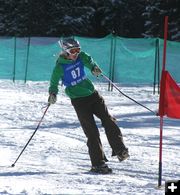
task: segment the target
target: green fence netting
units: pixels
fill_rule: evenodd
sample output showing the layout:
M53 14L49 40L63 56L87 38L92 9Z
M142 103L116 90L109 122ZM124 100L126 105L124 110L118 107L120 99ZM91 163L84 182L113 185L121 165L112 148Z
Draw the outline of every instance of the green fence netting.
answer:
M83 50L90 54L99 65L106 75L115 82L125 83L130 84L134 83L147 84L151 84L159 82L159 79L162 65L163 45L163 40L154 38L150 39L140 38L124 38L112 35L109 35L103 38L92 38L76 37L79 41ZM27 80L36 81L49 81L56 60L60 52L60 48L58 43L59 37L27 37L23 38L11 37L0 37L0 79L24 80L26 82ZM180 67L180 43L168 41L167 44L167 69L176 81L176 82L180 82L180 73L179 75ZM89 72L88 75L91 79L95 79Z

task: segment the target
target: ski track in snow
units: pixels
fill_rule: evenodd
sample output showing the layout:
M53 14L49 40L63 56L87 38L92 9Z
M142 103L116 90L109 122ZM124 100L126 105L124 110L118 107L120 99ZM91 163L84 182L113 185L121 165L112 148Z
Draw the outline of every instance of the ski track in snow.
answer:
M17 162L15 167L10 167L17 157L29 139L36 128L38 123L42 116L47 104L48 92L48 82L28 82L25 84L21 82L12 83L14 82L0 79L0 194L5 195L16 195L66 194L123 195L164 195L165 192L164 187L161 189L157 189L158 177L159 149L159 118L143 108L119 94L115 89L111 93L107 89L107 84L96 83L96 87L105 100L110 113L117 118L117 122L124 136L124 140L129 149L130 155L130 159L120 163L116 157L111 157L111 150L100 122L96 117L105 153L109 160L108 164L113 170L113 174L105 175L90 174L88 171L90 168L90 162L87 149L85 137L72 107L68 98L60 87L57 103L49 108L45 117L38 130L22 155ZM180 121L164 118L163 145L163 166L162 181L164 186L165 180L180 179ZM158 107L158 95L152 95L152 87L148 86L118 86L123 92L138 101L152 110L156 111Z

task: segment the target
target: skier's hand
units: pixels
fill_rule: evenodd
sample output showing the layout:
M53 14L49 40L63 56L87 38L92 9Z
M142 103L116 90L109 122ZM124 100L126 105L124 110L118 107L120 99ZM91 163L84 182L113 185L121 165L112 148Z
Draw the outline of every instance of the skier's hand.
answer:
M48 99L48 103L51 104L55 104L57 100L56 94L50 94Z
M93 71L92 69L92 73L93 75L98 77L102 72L100 68L98 66L94 66Z

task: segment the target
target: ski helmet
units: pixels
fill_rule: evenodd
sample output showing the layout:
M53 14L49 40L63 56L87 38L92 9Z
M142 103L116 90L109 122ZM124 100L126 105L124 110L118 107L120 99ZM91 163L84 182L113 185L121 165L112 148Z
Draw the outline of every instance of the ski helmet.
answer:
M71 51L72 50L77 48L79 52L75 52L78 53L80 52L80 46L79 41L78 41L73 38L69 37L70 38L64 38L59 41L60 47L66 52L70 54L72 54Z

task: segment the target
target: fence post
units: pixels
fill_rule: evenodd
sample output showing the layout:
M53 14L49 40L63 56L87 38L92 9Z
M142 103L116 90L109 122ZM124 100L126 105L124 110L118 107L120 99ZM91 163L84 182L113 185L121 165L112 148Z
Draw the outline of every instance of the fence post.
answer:
M24 81L26 84L27 79L28 65L29 59L29 55L30 41L31 39L29 35L28 39L27 50L26 62L25 71L25 76Z
M158 94L160 94L160 59L159 52L160 48L159 43L159 39L158 37L157 48L158 46L157 52L158 66Z
M16 66L16 35L14 38L14 60L13 73L13 82L15 82Z
M113 82L114 80L114 66L115 62L116 48L116 36L114 32L113 33L111 37L111 44L110 59L110 64L109 69L110 67L109 72L109 77ZM108 91L113 90L113 86L109 81L108 84Z
M154 75L154 81L153 94L155 94L156 80L156 77L159 77L157 79L158 79L157 83L158 81L158 93L159 95L160 80L160 69L159 54L159 39L156 39L155 46L155 60ZM157 69L157 73L156 71Z
M113 53L112 69L112 82L114 82L114 72L115 66L116 52L116 36L114 33L113 37L114 41L114 45L113 50L114 48ZM111 85L111 92L113 89L113 85Z
M109 78L112 79L112 63L113 51L112 53L113 49L113 36L111 33L111 40L110 53L110 59L109 72ZM108 82L108 91L110 91L111 84L112 83Z

